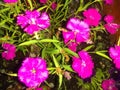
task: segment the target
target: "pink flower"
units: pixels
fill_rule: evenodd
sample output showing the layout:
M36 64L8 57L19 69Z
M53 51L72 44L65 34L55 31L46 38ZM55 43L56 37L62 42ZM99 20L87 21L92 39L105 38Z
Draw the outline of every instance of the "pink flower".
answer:
M114 47L110 47L109 52L110 57L113 59L113 63L115 64L116 68L120 69L120 56L119 58L120 54L120 46L116 46Z
M39 3L46 4L48 0L38 0L41 2Z
M23 62L22 65L19 70L18 73L18 77L20 81L24 83L27 87L37 87L38 86L48 78L48 71L46 67L46 61L44 59L37 57L39 58L35 58L30 57L26 58Z
M113 79L109 79L107 80L103 80L102 85L103 90L118 90L118 89L115 85L115 81Z
M120 26L118 24L114 23L108 23L104 25L104 26L109 33L111 34L115 34L117 31L119 27L120 29Z
M107 15L104 17L104 21L107 23L112 23L114 21L114 17L111 15Z
M71 37L72 40L74 36L75 37L76 44L77 43L85 42L89 39L90 35L90 29L88 24L83 21L80 20L76 18L71 18L68 22L66 28L67 26L67 30L68 29L74 33L74 34L75 35ZM66 39L68 38L63 38ZM70 38L70 37L69 36L69 38Z
M52 2L51 8L54 10L56 9L57 5L57 3L56 2Z
M70 42L68 45L68 48L73 51L76 52L78 44L74 42Z
M114 19L113 16L109 15L107 15L107 17L106 15L104 19L106 23L104 26L107 31L111 34L115 34L117 31L117 30L120 26L120 25L119 25L115 23L113 23Z
M76 42L74 42L75 36L74 32L70 31L63 31L62 34L63 34L64 42L68 47L69 49L75 52L77 48L77 46L78 46Z
M7 43L3 43L2 45L3 49L5 49L4 53L3 51L2 53L2 57L6 59L7 60L13 60L16 56L15 52L16 54L16 48L13 44Z
M73 61L72 66L73 70L75 70L82 79L88 78L92 75L94 66L94 64L92 60L90 55L85 51L79 51L78 53L79 57L73 57Z
M63 74L66 79L69 80L72 78L70 74L70 72L66 71L64 71L64 74Z
M113 4L113 0L104 0L105 2L105 4L112 5Z
M63 34L64 42L66 43L70 41L70 40L74 40L75 36L74 32L70 31L65 31L67 32L63 31L62 34Z
M29 10L25 12L25 14L18 15L17 18L17 24L21 26L21 28L23 28L25 32L26 32L31 35L34 34L34 33L40 31L38 30L42 30L48 28L50 25L50 21L49 17L46 12L44 12L40 14L37 10L31 11L29 11Z
M84 17L86 17L84 20L85 22L92 26L97 26L98 25L101 18L101 16L99 12L97 12L99 11L94 8L89 8L89 9L83 12Z
M2 0L6 3L15 3L19 0Z

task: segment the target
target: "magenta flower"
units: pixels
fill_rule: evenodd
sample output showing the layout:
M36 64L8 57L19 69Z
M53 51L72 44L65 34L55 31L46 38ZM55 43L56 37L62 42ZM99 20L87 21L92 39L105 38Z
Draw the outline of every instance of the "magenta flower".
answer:
M84 21L90 25L93 26L97 26L98 25L100 20L101 20L101 16L99 12L97 12L99 11L94 8L89 8L89 9L83 12L84 17L85 17Z
M107 23L112 23L114 21L114 17L111 15L107 15L104 17L104 21Z
M118 89L115 85L115 81L113 79L109 79L107 80L103 80L102 85L103 90L118 90Z
M15 3L19 0L2 0L6 3Z
M74 36L76 38L74 39L76 42L77 43L85 42L89 39L90 35L90 29L88 24L83 21L80 20L76 18L71 18L68 22L66 27L68 27L66 28L70 30L67 32L71 31L75 34L73 36L69 36L69 40L71 38L72 40ZM66 40L67 38L68 37L64 38ZM64 37L64 33L63 36Z
M113 0L104 0L105 2L105 4L112 5L113 4Z
M120 29L120 26L118 24L114 23L108 23L104 25L104 26L109 33L111 34L115 34L117 31L119 27Z
M2 53L2 57L6 59L7 60L13 60L16 56L15 52L16 54L16 48L13 44L7 43L3 43L2 45L3 49L5 49L4 53L3 51Z
M74 40L75 36L74 32L70 31L65 31L67 32L63 31L62 34L63 34L64 42L66 43L70 41L70 40Z
M24 28L24 31L31 35L34 34L34 33L47 28L50 26L50 21L49 17L46 12L44 12L40 14L37 10L31 11L29 11L29 10L25 12L25 14L18 15L17 18L17 24L21 26L21 28Z
M93 72L94 64L90 55L85 51L79 51L78 53L79 57L73 57L73 61L72 65L73 71L74 69L76 73L77 72L79 76L83 79L89 78L92 74Z
M104 19L106 23L104 26L107 31L111 34L115 34L117 31L119 27L120 29L120 25L117 24L113 22L114 20L113 16L109 15L107 15L107 17L106 15Z
M19 70L18 73L18 77L20 81L24 83L27 87L34 87L38 86L44 81L48 78L48 71L46 65L46 61L44 59L37 57L39 58L35 58L30 57L26 58L23 62L22 65Z
M109 52L110 57L113 59L113 63L115 64L116 68L120 69L120 56L119 58L120 54L120 46L116 46L114 47L110 47Z
M62 34L63 34L64 42L68 47L69 49L75 52L77 48L78 44L74 41L75 37L75 36L74 32L70 31L65 31L67 32L63 31Z
M74 42L70 42L69 44L68 42L68 48L73 51L76 52L78 44Z
M38 0L41 2L39 3L46 4L48 0Z
M56 2L52 2L51 8L54 10L57 8L57 3Z

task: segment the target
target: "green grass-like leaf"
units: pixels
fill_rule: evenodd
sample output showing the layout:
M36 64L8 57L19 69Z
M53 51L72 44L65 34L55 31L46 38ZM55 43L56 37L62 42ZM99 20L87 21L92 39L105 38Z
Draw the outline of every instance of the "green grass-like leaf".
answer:
M40 40L32 40L24 42L18 45L21 46L34 44L40 42L40 43L45 42L60 42L58 40L48 39L44 39Z

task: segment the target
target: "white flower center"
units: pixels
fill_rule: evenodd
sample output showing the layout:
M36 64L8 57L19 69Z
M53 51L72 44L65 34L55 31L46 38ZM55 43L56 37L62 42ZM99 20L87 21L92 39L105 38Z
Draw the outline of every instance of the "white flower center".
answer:
M86 67L86 65L85 61L82 60L82 64L80 64L84 67Z

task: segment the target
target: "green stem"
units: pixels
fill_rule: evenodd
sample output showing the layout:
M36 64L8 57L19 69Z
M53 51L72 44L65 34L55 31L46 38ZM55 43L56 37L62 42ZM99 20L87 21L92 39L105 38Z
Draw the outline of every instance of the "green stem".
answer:
M0 73L8 75L8 76L17 77L17 73L10 73L0 72Z
M57 69L53 67L51 68L47 68L47 70L52 70Z
M28 2L30 6L31 10L33 10L33 8L32 1L30 0L28 0Z
M46 81L44 81L46 85L50 87L51 88L53 88L55 86L50 84Z

